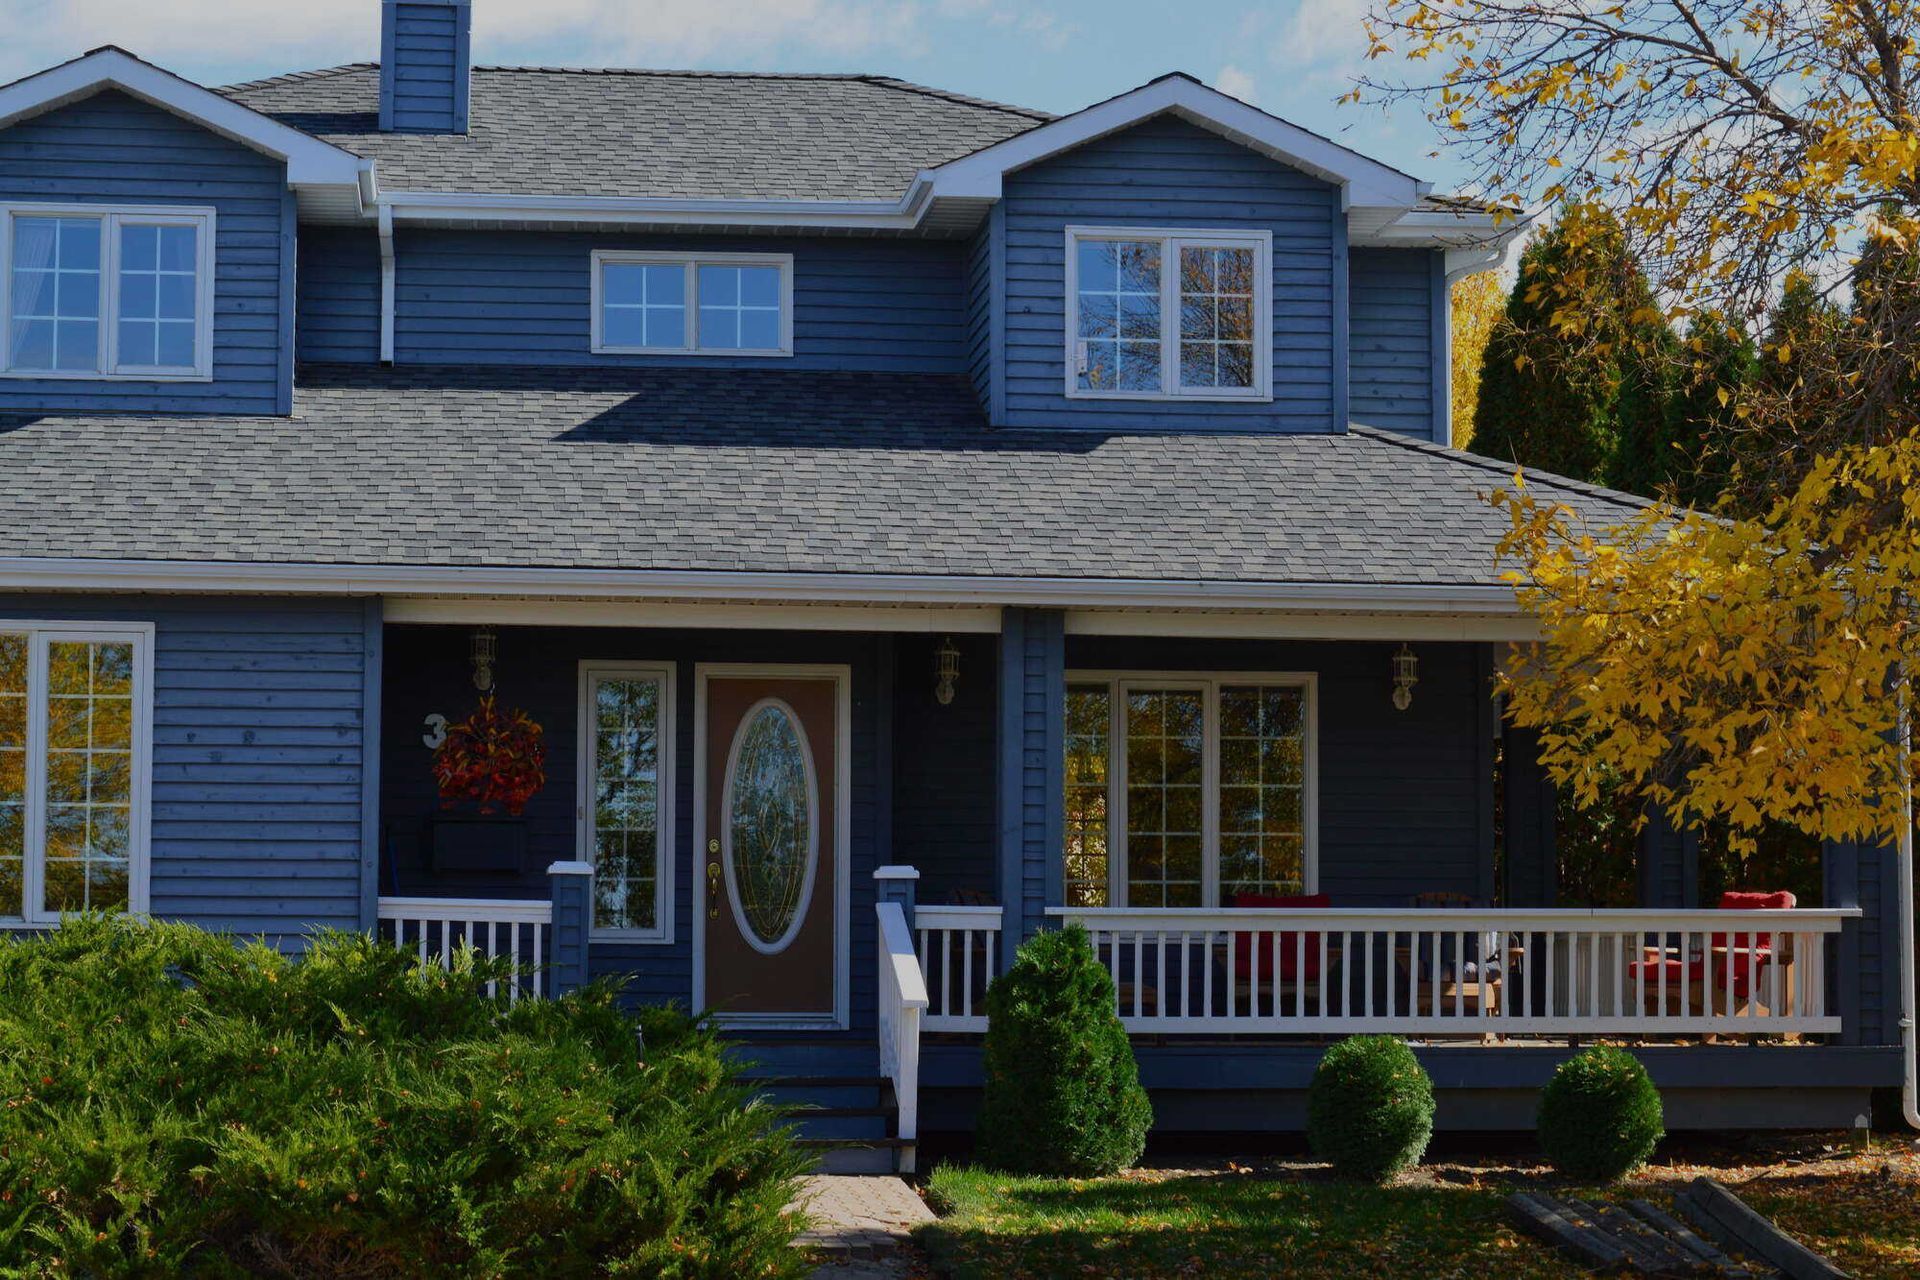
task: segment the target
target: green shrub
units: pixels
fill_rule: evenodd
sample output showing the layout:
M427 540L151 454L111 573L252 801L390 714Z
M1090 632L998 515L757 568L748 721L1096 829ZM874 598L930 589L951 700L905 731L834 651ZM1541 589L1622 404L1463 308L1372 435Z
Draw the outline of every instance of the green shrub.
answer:
M984 1091L977 1129L977 1151L982 1162L1005 1171L1082 1176L1108 1174L1132 1165L1143 1151L1152 1114L1128 1040L1115 1011L1115 989L1081 926L1039 933L1020 948L1014 965L994 981L985 998L989 1021L984 1050Z
M1537 1130L1546 1156L1563 1174L1586 1181L1614 1181L1644 1164L1664 1135L1662 1100L1642 1065L1630 1053L1610 1045L1595 1045L1562 1063L1541 1094Z
M673 1011L623 1014L610 987L595 986L557 1001L486 999L478 986L509 966L463 953L451 973L419 967L403 952L358 934L318 934L300 959L178 925L87 917L35 939L0 939L0 1274L257 1275L382 1277L539 1275L782 1276L804 1272L786 1205L805 1160L776 1119L734 1083L715 1036Z
M1390 1036L1357 1036L1331 1046L1317 1067L1308 1089L1308 1135L1313 1151L1345 1175L1378 1183L1418 1163L1430 1142L1435 1104L1430 1080L1407 1044Z

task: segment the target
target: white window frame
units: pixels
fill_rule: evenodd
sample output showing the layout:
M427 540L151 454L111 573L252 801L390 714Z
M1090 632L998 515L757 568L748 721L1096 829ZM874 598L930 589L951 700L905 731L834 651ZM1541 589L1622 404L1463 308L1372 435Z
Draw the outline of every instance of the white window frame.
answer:
M582 660L579 666L577 709L578 730L577 859L597 868L597 848L595 824L597 771L596 688L603 680L652 679L660 683L658 746L658 791L656 846L656 925L653 929L603 928L590 924L589 943L671 944L674 940L675 859L672 855L675 825L675 761L678 737L675 690L676 666L671 662Z
M749 253L607 250L593 250L590 257L591 352L597 354L669 355L710 357L784 358L793 356L793 254L781 253ZM737 266L774 267L779 269L779 345L774 348L701 348L698 344L698 268L702 266ZM677 265L683 268L685 309L682 345L669 347L642 345L613 345L606 342L604 332L603 279L607 265Z
M47 767L46 687L49 644L56 642L129 643L133 645L131 752L129 777L128 914L142 916L150 911L151 772L153 708L153 642L155 627L150 623L94 623L0 618L0 633L28 637L27 721L25 791L25 832L22 916L0 916L0 929L36 930L59 924L59 914L47 912L43 904Z
M1272 233L1267 230L1068 225L1065 229L1064 278L1065 283L1064 390L1069 399L1104 400L1251 402L1271 401L1273 344L1272 309ZM1143 391L1082 389L1078 384L1080 372L1078 245L1082 241L1158 241L1161 247L1160 300L1161 390ZM1179 252L1186 247L1250 248L1254 250L1253 342L1254 382L1249 388L1181 388L1179 381Z
M1215 672L1068 670L1064 686L1105 684L1109 691L1107 826L1109 906L1126 907L1127 874L1126 697L1130 691L1161 689L1196 690L1203 694L1202 814L1202 910L1219 909L1220 693L1222 686L1299 688L1303 697L1302 826L1302 895L1318 893L1318 716L1317 675L1311 672ZM1052 855L1064 859L1064 847Z
M0 372L0 377L29 380L178 382L212 381L213 312L215 296L216 210L208 206L71 204L0 202ZM94 218L102 223L99 363L94 370L15 370L11 365L13 219L20 217ZM198 229L194 366L190 369L119 364L118 351L120 226L124 224L192 226Z

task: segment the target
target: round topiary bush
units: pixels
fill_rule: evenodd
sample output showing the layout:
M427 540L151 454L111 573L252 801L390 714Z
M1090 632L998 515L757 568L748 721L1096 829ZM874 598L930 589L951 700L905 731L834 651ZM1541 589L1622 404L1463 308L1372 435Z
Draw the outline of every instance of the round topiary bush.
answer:
M1564 1174L1586 1181L1613 1181L1645 1163L1664 1135L1662 1100L1642 1065L1631 1054L1615 1046L1597 1045L1563 1062L1542 1092L1538 1114L1538 1133L1547 1158Z
M1081 926L1040 933L1020 948L1014 965L992 983L985 999L989 1021L984 1048L984 1088L977 1128L977 1154L984 1164L1010 1172L1086 1176L1109 1174L1130 1166L1142 1153L1151 1119L1150 1103L1138 1080L1136 1061L1115 1010L1115 987Z
M1418 1163L1430 1142L1435 1102L1430 1079L1406 1044L1390 1036L1357 1036L1338 1043L1325 1053L1310 1083L1308 1094L1308 1137L1314 1152L1345 1175L1378 1183Z

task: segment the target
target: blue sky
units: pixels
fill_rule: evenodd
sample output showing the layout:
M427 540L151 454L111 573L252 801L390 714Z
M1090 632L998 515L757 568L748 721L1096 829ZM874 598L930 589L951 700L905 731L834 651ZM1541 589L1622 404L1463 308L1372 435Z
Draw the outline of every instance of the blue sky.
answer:
M1275 113L1448 188L1463 177L1445 157L1433 158L1434 134L1417 113L1334 104L1362 60L1364 0L1179 0L768 0L475 0L476 60L487 62L776 70L883 72L949 89L1056 111L1071 111L1171 70L1183 70ZM376 56L380 0L0 0L0 80L12 79L106 42L117 43L191 78L213 84Z

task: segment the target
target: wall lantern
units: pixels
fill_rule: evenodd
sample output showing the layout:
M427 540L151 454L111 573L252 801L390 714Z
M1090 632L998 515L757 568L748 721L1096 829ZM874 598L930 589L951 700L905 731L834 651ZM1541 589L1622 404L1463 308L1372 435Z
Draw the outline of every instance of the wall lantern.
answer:
M1403 643L1393 657L1393 705L1397 710L1404 711L1411 705L1411 690L1418 682L1418 659L1408 644Z
M471 637L470 655L473 668L473 683L476 689L483 693L491 692L494 685L494 667L497 656L497 634L490 626L475 629Z
M959 668L960 653L958 648L950 635L942 637L935 651L935 669L936 679L935 696L938 703L943 706L950 705L954 699Z

